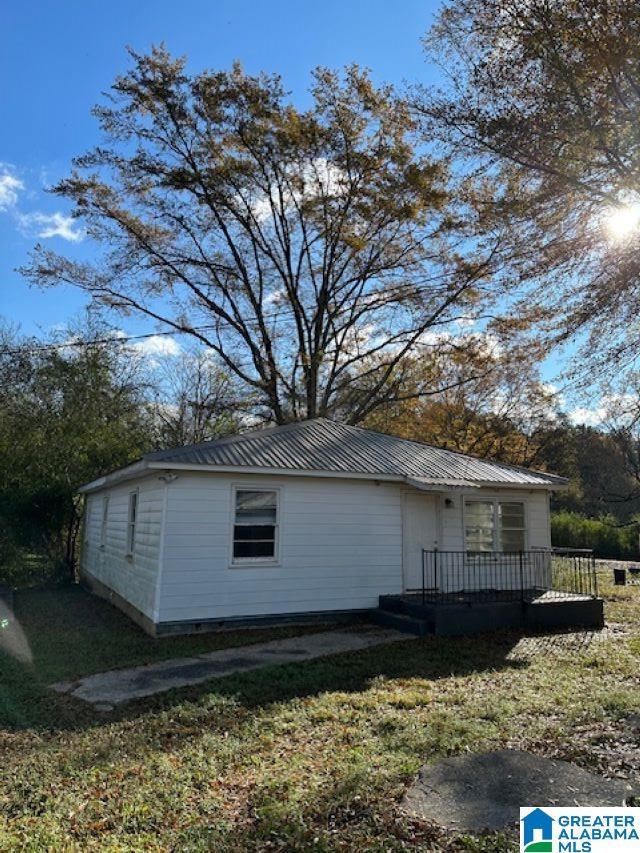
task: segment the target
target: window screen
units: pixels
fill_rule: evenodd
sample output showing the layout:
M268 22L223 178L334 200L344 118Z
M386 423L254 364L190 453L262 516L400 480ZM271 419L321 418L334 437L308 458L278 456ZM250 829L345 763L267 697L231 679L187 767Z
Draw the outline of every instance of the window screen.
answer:
M235 493L235 513L233 539L233 560L246 560L275 559L278 522L278 493L274 490L252 490L238 489Z

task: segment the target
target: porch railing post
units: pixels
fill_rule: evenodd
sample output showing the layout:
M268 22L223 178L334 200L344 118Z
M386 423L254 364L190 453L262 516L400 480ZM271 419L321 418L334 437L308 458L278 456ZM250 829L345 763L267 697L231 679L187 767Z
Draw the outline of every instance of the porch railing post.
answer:
M425 605L425 564L427 556L427 553L423 547L422 552L422 604Z
M519 553L519 559L520 579L521 601L524 601L525 596L524 595L524 583L523 560L523 554L522 549Z
M433 553L434 569L434 588L437 594L439 588L438 585L438 550L436 546Z

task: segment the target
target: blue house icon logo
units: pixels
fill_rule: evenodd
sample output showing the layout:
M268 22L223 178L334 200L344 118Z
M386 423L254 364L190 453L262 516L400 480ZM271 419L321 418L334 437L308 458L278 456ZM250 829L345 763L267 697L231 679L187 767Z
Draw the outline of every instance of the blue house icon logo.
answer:
M548 814L540 808L535 808L524 817L521 821L523 825L522 836L523 845L522 850L526 853L552 853L553 849L553 832L552 825L554 819Z

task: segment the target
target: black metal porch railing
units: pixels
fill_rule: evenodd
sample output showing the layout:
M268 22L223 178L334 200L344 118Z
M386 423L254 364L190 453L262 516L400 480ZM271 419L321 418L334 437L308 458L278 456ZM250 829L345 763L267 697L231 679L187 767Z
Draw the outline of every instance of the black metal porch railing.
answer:
M529 601L542 598L598 597L594 554L587 550L555 549L512 552L479 552L422 550L422 603L470 603L476 601Z

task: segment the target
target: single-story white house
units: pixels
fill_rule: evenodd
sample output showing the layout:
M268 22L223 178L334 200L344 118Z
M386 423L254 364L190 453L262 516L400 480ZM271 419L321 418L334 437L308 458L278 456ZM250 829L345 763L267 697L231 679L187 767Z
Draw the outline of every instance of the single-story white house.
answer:
M203 630L234 622L249 624L350 613L376 608L379 596L399 594L424 587L455 589L456 580L443 560L437 577L425 555L455 553L473 564L475 586L496 585L477 555L550 551L549 493L566 485L565 478L476 458L321 418L268 429L262 429L215 441L148 454L136 462L81 487L87 499L80 573L94 591L112 600L152 634Z

